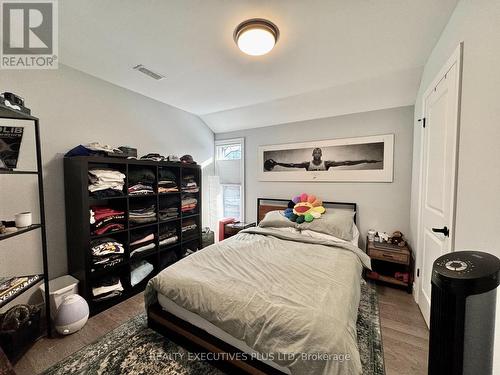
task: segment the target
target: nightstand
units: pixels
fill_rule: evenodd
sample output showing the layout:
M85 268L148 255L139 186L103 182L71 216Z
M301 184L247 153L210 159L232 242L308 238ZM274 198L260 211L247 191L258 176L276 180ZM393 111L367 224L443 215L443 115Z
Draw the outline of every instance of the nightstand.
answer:
M408 293L412 293L413 279L413 259L412 252L408 245L401 247L392 244L368 241L367 239L366 253L370 256L372 264L372 271L367 271L365 275L367 279L383 282L392 285L406 288Z
M234 223L229 223L224 225L224 239L226 239L230 237L235 235L242 230L245 229L256 226L255 222L251 223L238 222Z

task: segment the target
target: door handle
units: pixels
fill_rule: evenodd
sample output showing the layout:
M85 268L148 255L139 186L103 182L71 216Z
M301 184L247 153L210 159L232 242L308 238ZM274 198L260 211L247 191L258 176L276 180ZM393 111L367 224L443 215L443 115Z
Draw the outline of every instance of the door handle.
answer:
M447 226L442 227L444 228L432 228L432 231L435 233L441 233L445 235L443 236L449 237L449 228L447 228Z

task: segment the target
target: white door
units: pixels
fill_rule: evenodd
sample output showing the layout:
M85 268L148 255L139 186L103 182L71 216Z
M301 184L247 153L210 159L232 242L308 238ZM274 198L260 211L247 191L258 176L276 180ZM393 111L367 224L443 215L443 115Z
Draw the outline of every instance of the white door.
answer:
M429 326L431 293L431 275L433 263L438 257L453 250L454 243L455 203L457 151L460 93L460 63L461 49L460 47L424 95L423 101L424 113L422 137L421 172L420 216L418 247L419 257L419 281L418 302L427 323Z

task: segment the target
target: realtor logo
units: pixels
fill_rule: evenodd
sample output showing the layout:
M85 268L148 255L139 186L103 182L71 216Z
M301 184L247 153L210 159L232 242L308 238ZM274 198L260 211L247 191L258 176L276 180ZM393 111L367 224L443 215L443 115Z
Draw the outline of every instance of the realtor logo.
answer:
M0 0L1 38L0 68L5 69L57 69L58 55L58 33L57 0L42 0L18 1Z

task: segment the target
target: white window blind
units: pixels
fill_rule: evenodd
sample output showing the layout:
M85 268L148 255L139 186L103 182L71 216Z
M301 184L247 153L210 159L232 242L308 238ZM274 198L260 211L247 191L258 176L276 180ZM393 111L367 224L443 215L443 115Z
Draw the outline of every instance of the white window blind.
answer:
M239 139L219 140L215 142L215 170L216 174L219 178L220 187L220 199L221 203L219 211L217 215L219 218L226 217L232 217L240 221L244 221L244 140L240 137Z

